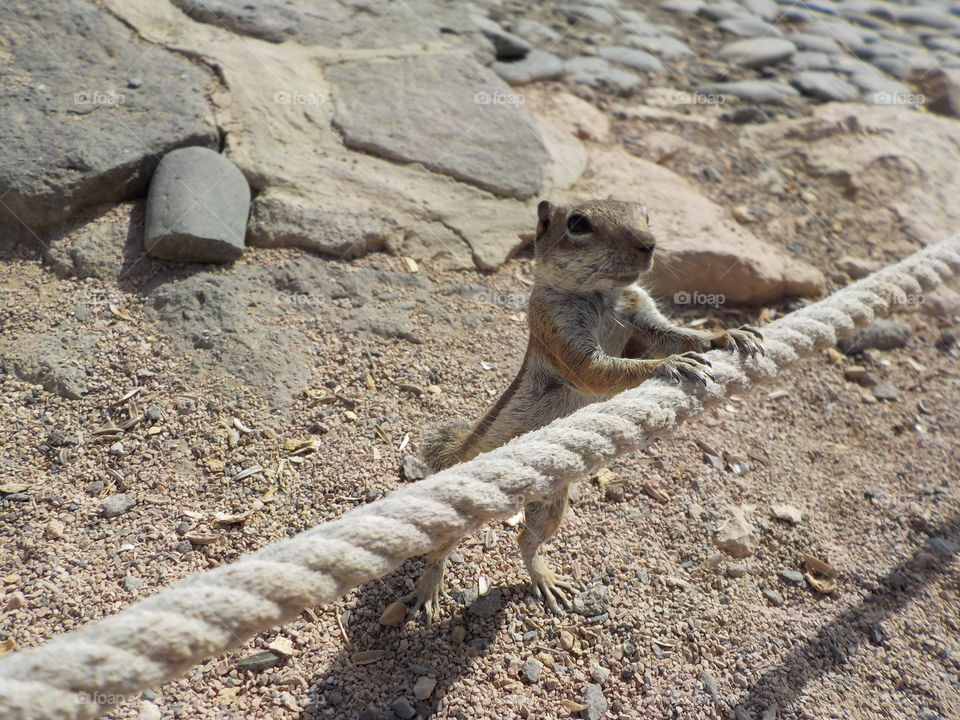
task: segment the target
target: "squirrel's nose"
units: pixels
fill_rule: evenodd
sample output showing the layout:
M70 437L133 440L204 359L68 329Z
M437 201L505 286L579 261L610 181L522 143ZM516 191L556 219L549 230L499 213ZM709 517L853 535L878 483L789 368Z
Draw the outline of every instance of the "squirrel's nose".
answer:
M651 233L644 231L631 233L631 240L632 244L636 249L644 251L653 251L655 247L655 238Z

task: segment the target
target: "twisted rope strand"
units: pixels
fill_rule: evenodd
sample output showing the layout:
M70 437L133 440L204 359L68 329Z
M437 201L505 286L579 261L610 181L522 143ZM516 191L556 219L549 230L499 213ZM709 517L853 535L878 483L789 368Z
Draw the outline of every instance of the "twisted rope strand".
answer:
M175 678L206 658L236 647L257 632L289 621L305 608L333 601L356 586L388 574L408 558L422 555L470 532L487 520L511 516L528 502L541 499L621 455L636 450L727 395L777 375L779 369L871 322L877 313L960 274L960 237L957 233L764 328L766 355L745 361L721 349L707 352L717 382L705 388L691 382L680 387L656 379L515 439L500 448L405 487L381 499L217 569L195 574L115 615L55 638L42 647L23 650L0 660L0 716L6 720L86 720L107 710L118 700Z

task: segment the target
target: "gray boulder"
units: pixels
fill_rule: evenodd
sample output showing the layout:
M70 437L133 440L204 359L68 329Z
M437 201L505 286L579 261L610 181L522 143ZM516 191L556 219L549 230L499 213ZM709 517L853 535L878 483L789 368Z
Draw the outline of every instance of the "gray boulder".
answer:
M0 96L0 231L20 239L40 237L98 205L143 196L161 154L186 145L216 146L219 138L204 92L212 77L187 60L141 39L106 10L79 0L39 0L6 8L0 18L0 34L5 38L4 91ZM56 48L57 58L71 59L69 63L55 61L49 48Z
M148 194L144 246L149 255L162 259L186 262L231 262L243 254L247 219L250 208L250 188L242 173L233 163L213 150L201 147L178 149L164 156L152 180Z
M544 168L550 159L531 116L523 107L523 96L515 93L494 72L458 55L425 55L396 58L376 58L346 61L328 68L325 78L335 86L335 122L347 146L397 161L422 163L427 169L467 182L501 196L525 198L535 195L542 187Z

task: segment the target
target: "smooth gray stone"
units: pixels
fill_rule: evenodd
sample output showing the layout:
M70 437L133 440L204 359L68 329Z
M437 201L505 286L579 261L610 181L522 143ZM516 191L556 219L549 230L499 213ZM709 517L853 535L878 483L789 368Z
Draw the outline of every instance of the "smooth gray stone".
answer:
M807 0L804 4L805 7L817 13L825 15L837 15L839 11L836 3L832 2L832 0L818 0L814 2Z
M941 62L935 55L927 53L919 53L904 57L910 72L924 74L932 72L941 67Z
M738 17L751 17L750 11L738 3L731 0L718 0L715 2L710 2L703 5L698 12L699 15L703 16L715 21L719 21L724 19Z
M796 51L796 47L789 41L778 38L752 38L733 42L721 48L718 54L719 58L728 62L732 65L745 67L756 68L774 64L790 58Z
M742 37L782 37L783 33L775 26L761 19L753 17L732 17L722 20L717 26L725 32Z
M781 12L780 18L787 21L795 23L809 23L815 21L819 16L795 5L791 5L783 8Z
M883 2L871 2L869 7L865 12L890 22L895 21L896 17L896 8L889 3Z
M595 23L608 26L613 25L617 22L615 15L608 10L594 4L574 5L576 6L567 5L560 8L571 22L575 23L585 20L591 21Z
M833 57L834 66L833 71L850 75L859 72L875 72L875 66L871 63L866 62L850 55L838 55Z
M868 349L889 350L897 349L906 345L913 333L912 327L904 322L884 318L876 321L866 328L858 330L852 338L839 341L837 346L846 354L858 353Z
M924 39L923 43L928 49L950 53L957 53L960 49L960 38L952 36L929 36Z
M516 34L525 38L534 37L542 37L548 39L556 39L560 37L560 34L550 27L532 19L525 18L521 18L511 23L511 31Z
M902 24L915 25L933 28L940 30L960 30L960 18L956 17L941 9L928 5L924 6L909 6L898 8L895 12L897 21Z
M874 59L873 65L882 71L898 79L904 79L909 74L910 70L909 64L901 58L893 57L883 57Z
M754 15L767 21L772 22L778 18L781 11L779 6L772 0L741 0L741 4Z
M480 15L471 15L471 18L482 34L488 38L494 47L497 60L506 61L523 58L533 47L530 42L519 36L507 31L496 22Z
M886 40L903 43L912 46L918 46L919 44L917 35L906 31L897 27L891 26L877 32L880 38Z
M821 35L809 33L796 33L786 36L786 39L793 43L800 51L812 51L825 53L829 55L838 54L844 51L836 41L829 37Z
M872 30L879 31L891 27L888 22L872 15L853 12L844 12L841 16L850 23Z
M622 29L625 33L635 35L657 37L663 35L664 29L645 20L641 21L634 21L623 25Z
M230 262L243 254L246 225L250 207L250 189L245 177L235 165L220 154L204 147L188 147L167 153L162 159L151 181L147 202L144 245L148 254L157 258L185 262Z
M839 44L844 51L860 56L870 53L863 33L868 31L861 31L851 26L843 20L833 20L819 19L805 28L805 33L818 35L829 38Z
M565 61L565 67L569 80L579 83L592 84L600 82L623 88L631 88L641 84L641 77L632 72L613 67L609 62L602 58L584 56Z
M905 57L909 55L929 54L916 44L910 45L899 42L882 39L870 44L873 52L873 58L882 57Z
M496 62L491 66L492 70L511 85L521 85L537 81L558 79L564 77L565 71L564 62L557 56L543 50L534 50L521 60L509 62Z
M860 99L860 93L856 87L835 73L804 71L796 74L792 79L792 83L805 94L827 101L854 101Z
M669 12L685 14L697 14L703 7L705 3L701 0L665 0L657 6L661 9Z
M643 26L649 26L650 24L646 16L641 12L633 10L628 10L616 8L614 11L615 15L619 18L621 25L626 26L638 25Z
M615 62L643 72L659 74L663 73L665 69L662 63L656 56L641 50L618 46L608 46L599 48L598 55L609 62Z
M752 102L763 104L778 104L800 95L794 87L777 82L764 80L734 82L705 84L697 88L697 92L706 95L728 95Z
M662 36L634 36L628 37L628 41L632 44L641 49L667 59L676 59L693 56L694 52L683 42L670 37Z
M337 90L334 120L348 147L397 161L421 163L430 169L502 196L525 198L537 194L543 182L543 169L550 159L530 113L523 106L523 100L491 70L480 66L469 58L455 55L417 55L394 57L365 57L341 62L326 68L325 79Z
M804 70L827 71L834 69L834 63L831 57L824 53L820 52L803 51L795 54L791 60L792 64L799 69Z
M888 95L891 99L885 101L881 98L871 100L875 104L897 104L896 99L901 96L906 97L913 92L904 84L879 74L864 71L851 74L850 81L865 93L869 100L873 95Z

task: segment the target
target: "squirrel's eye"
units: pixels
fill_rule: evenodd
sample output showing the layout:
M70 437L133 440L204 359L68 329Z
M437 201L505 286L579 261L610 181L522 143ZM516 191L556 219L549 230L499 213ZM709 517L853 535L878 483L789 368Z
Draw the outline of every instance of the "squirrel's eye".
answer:
M582 213L576 212L570 214L567 220L567 227L568 231L574 234L587 234L593 232L593 226L588 216Z

